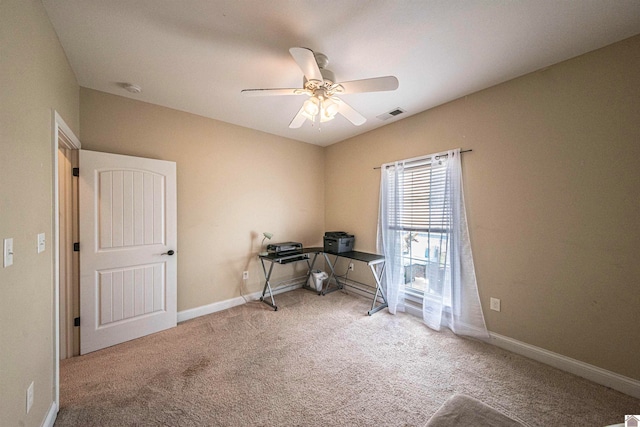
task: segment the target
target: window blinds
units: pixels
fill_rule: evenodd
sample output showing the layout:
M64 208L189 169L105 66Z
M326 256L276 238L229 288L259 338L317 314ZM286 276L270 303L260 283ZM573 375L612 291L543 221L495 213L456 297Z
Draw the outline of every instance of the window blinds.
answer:
M391 209L398 217L393 219L391 223L396 225L397 229L420 232L447 232L450 228L450 206L445 194L447 168L444 159L405 164L404 171L399 175L398 185L402 195L399 199L394 201L393 197L388 198L394 203L400 204L399 209Z

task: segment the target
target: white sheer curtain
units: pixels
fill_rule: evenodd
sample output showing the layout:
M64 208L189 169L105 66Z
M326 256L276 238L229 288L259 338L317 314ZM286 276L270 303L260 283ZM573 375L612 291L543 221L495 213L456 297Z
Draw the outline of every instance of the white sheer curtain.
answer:
M402 249L402 242L403 236L400 230L400 221L402 210L403 187L401 184L405 165L400 161L393 164L383 165L381 169L382 178L380 188L380 204L378 225L377 246L378 252L385 256L385 265L383 283L392 284L392 286L386 285L386 293L389 312L395 315L397 311L404 311L404 279Z
M460 150L456 149L423 157L381 165L380 205L378 227L378 251L385 255L386 263L384 280L390 312L405 311L405 295L422 295L423 321L432 329L448 328L457 334L486 339L488 335L480 303L470 243L464 203L460 156ZM417 256L411 255L415 242L419 242L424 253Z

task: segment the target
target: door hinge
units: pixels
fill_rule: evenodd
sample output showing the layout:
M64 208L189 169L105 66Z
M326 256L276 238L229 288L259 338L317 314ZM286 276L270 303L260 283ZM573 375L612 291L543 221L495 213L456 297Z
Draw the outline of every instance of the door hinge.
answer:
M79 327L80 325L80 317L76 317L75 319L74 317L74 325L75 327Z
M79 177L79 167L78 169L77 167L72 169L72 175L75 177Z
M79 242L75 242L73 245L73 251L75 252L79 252L80 250L80 244Z

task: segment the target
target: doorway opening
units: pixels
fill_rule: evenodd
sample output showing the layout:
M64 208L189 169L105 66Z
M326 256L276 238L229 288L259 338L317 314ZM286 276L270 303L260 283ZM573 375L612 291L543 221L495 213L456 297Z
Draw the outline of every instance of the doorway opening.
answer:
M74 299L79 300L79 271L78 254L73 252L73 242L77 235L78 225L77 192L77 180L72 179L72 172L78 161L78 151L81 147L80 141L57 112L53 110L52 143L53 173L52 179L53 185L53 244L54 272L53 276L54 288L53 296L54 320L53 342L54 350L54 376L55 402L56 408L60 409L60 359L70 357L79 352L74 352L74 348L79 348L79 338L74 341L74 335L80 336L73 326Z
M58 181L59 193L58 197L59 209L59 276L60 292L59 296L60 324L60 360L79 355L79 327L74 327L75 323L74 319L79 318L79 259L78 252L74 250L74 242L78 242L78 190L77 179L73 174L73 170L78 166L78 150L68 148L63 144L59 144L58 151ZM67 137L60 132L59 141Z

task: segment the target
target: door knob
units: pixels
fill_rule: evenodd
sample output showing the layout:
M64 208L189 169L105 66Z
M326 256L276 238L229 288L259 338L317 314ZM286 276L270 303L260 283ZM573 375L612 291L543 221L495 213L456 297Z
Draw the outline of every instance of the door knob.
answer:
M168 250L170 251L160 254L163 255L167 255L171 256L174 255L175 251L171 250Z

